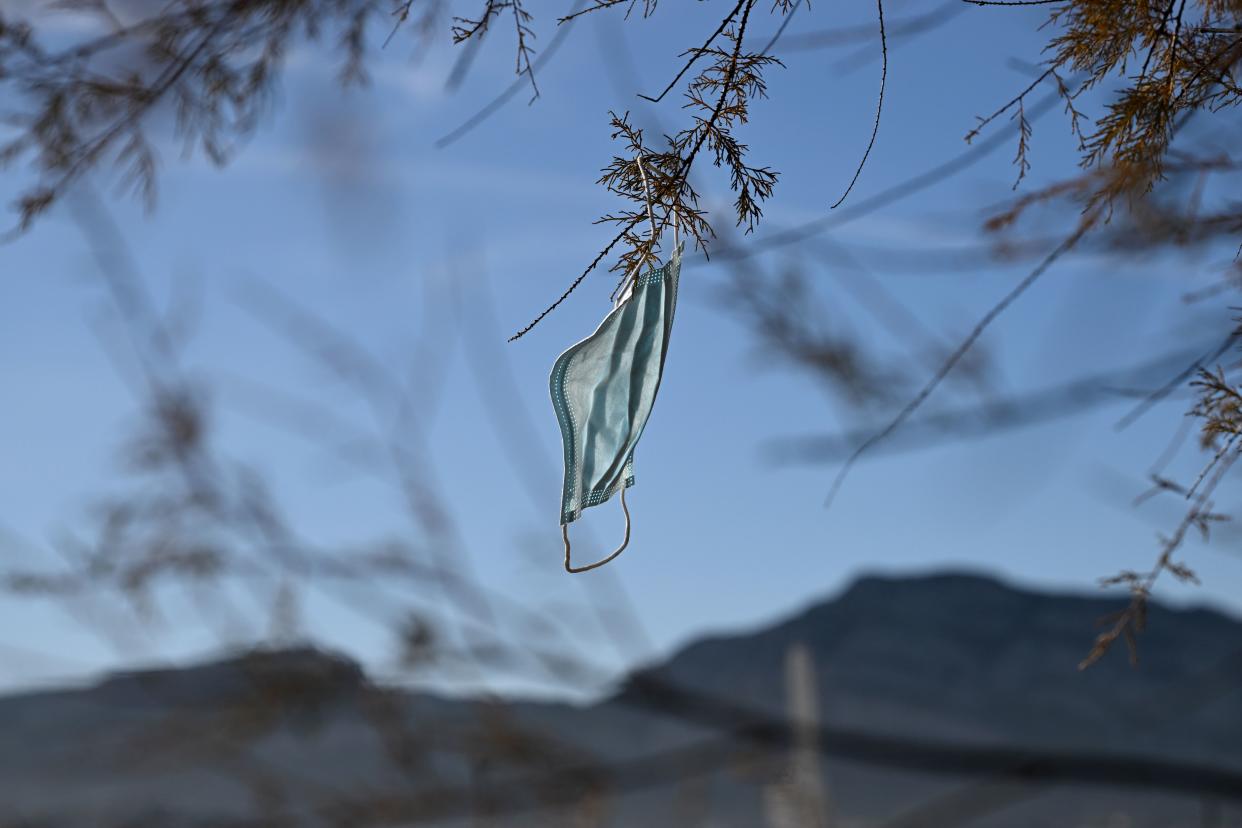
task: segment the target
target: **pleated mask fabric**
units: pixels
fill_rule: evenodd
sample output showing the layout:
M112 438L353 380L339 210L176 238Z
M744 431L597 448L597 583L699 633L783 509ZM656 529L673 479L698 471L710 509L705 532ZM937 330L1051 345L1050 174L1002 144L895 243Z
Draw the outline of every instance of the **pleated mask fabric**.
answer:
M550 377L550 392L563 440L565 470L560 520L563 527L579 518L584 509L605 502L620 490L624 509L624 488L634 485L633 454L649 419L661 381L675 311L682 250L677 244L669 261L639 277L626 296L605 318L593 334L567 349L555 362ZM627 511L626 541L629 537L629 516Z

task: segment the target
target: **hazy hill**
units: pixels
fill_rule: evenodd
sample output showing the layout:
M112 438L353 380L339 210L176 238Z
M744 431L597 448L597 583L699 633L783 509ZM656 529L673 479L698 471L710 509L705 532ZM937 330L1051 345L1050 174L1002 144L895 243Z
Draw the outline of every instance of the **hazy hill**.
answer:
M99 826L404 824L423 814L464 825L764 826L763 789L788 771L785 659L791 645L802 642L813 655L827 758L821 768L840 825L883 825L940 797L963 797L979 826L1242 826L1242 801L1155 790L1172 776L1163 772L1146 784L994 784L935 766L911 768L918 744L1029 750L1041 755L1117 757L1186 765L1191 781L1229 772L1242 776L1242 623L1212 611L1153 608L1135 669L1119 651L1084 673L1076 669L1097 618L1120 607L1117 601L1031 593L972 575L862 579L841 595L762 631L700 640L631 678L613 698L590 706L452 700L375 687L353 661L311 649L254 652L200 666L113 676L90 688L0 698L0 825ZM915 744L857 762L871 737ZM908 824L953 825L942 808Z

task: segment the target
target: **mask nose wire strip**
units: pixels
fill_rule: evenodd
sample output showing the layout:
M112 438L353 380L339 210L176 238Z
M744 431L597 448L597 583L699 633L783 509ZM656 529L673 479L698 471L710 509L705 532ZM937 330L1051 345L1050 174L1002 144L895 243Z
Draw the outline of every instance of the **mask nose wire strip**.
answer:
M620 546L606 557L594 563L581 567L575 567L571 565L571 546L568 535L568 524L562 524L562 532L564 544L564 567L567 572L573 574L583 573L602 566L617 558L627 547L631 537L631 518L625 500L625 491L626 487L623 483L620 493L620 500L626 521L624 538Z

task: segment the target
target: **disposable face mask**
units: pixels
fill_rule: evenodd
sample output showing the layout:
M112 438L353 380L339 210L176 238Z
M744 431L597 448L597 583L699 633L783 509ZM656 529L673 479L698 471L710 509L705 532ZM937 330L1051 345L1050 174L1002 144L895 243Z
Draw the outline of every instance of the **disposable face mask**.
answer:
M565 549L565 569L570 572L584 572L609 562L623 551L630 540L630 515L625 503L625 489L634 484L633 453L648 421L660 383L676 304L681 248L676 244L671 260L639 277L592 335L570 347L556 360L550 376L550 391L563 439L565 473L560 517ZM577 569L571 565L568 524L576 520L586 508L608 501L618 490L626 521L624 542L613 552L598 562Z

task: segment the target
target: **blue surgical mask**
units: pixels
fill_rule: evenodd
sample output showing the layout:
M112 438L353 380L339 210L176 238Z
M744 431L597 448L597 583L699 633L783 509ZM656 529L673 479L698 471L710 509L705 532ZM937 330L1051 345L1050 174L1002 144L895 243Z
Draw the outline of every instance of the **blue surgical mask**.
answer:
M565 548L565 570L579 573L603 565L621 553L630 540L630 515L624 499L626 488L634 484L633 454L650 415L661 380L676 303L682 246L677 245L669 262L640 276L592 335L570 347L556 360L550 376L551 395L563 438L565 472L560 517ZM606 558L578 569L571 565L568 524L576 520L584 509L607 501L618 491L626 520L625 538L620 546Z

